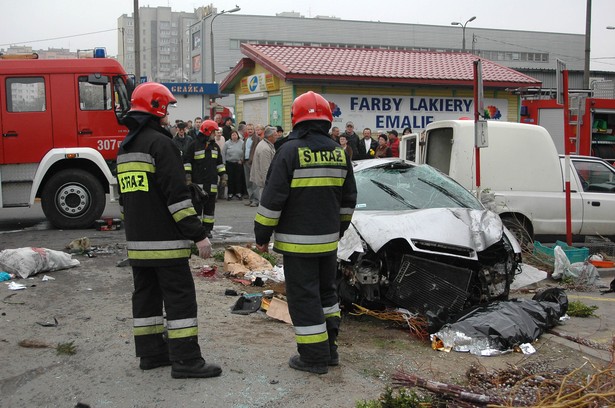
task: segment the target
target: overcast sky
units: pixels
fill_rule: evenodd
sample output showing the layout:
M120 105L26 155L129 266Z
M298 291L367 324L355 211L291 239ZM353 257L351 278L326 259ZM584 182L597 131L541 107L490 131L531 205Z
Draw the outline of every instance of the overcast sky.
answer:
M586 0L517 0L513 1L493 0L381 0L377 1L349 0L277 0L251 1L234 0L230 1L219 1L212 3L219 11L231 9L237 4L242 9L237 14L260 15L272 15L286 11L296 11L309 18L319 15L334 16L346 20L376 21L449 26L452 21L464 22L473 16L478 17L466 27L505 29L583 34L585 30ZM2 0L2 10L0 14L0 47L5 49L10 45L28 45L37 50L58 47L74 50L105 46L109 55L117 55L117 18L123 14L132 15L134 0ZM615 26L615 0L592 0L591 70L615 71L615 30L607 30L606 26ZM192 11L196 8L211 3L188 0L139 0L139 6L170 6L173 11Z

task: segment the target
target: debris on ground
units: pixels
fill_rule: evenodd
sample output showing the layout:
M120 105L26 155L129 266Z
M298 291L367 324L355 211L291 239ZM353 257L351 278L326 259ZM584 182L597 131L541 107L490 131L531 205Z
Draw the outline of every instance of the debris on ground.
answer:
M39 340L33 339L25 339L19 341L18 344L20 347L29 348L51 348L56 349L56 353L59 355L74 355L76 352L76 347L73 341L62 343L57 344L57 346L52 345L48 343Z
M261 305L262 298L262 294L244 294L239 298L231 309L231 313L245 315L253 313L259 310Z
M427 330L428 324L427 320L423 317L417 314L409 312L407 309L399 308L382 311L374 311L353 303L354 310L349 313L356 316L363 315L374 317L380 320L391 321L403 327L407 327L410 331L410 335L420 340L425 340L429 338L429 334Z
M90 238L86 237L81 237L74 240L67 244L65 248L71 253L76 254L80 254L89 251L91 248Z
M23 279L41 272L52 271L74 267L80 264L79 260L73 259L71 255L64 252L44 248L28 247L13 249L6 249L0 252L0 269L10 273L19 274Z
M272 269L272 266L270 262L250 249L239 246L229 246L225 248L224 263L224 270L232 276L237 277L243 277L247 272L262 271L267 271Z
M431 336L432 346L435 350L469 352L474 355L487 356L498 355L512 350L524 344L532 342L549 329L555 326L561 317L566 314L568 303L565 293L559 289L551 289L551 291L538 294L532 299L515 299L508 301L498 301L484 306L476 307L454 322L446 324L436 333Z
M6 272L2 271L0 271L0 281L7 281L15 278L15 276L14 274L10 274Z
M400 370L393 377L394 386L403 387L417 387L427 390L434 395L433 402L437 400L448 406L479 407L536 407L540 408L571 407L598 407L615 406L615 374L613 361L605 367L591 366L587 363L576 369L569 368L561 369L551 367L549 363L536 361L518 365L510 364L506 369L488 370L474 363L466 373L468 385L463 387L455 384L450 384L428 380Z

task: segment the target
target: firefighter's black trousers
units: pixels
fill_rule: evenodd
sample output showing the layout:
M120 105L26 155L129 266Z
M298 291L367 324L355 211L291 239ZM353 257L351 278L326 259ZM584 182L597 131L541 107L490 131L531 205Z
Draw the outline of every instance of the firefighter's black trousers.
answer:
M336 349L335 344L341 320L335 283L337 262L336 254L319 257L301 257L284 255L284 270L289 311L295 330L295 336L298 350L302 360L307 363L327 363L331 358L330 351Z
M133 316L133 325L136 353L137 357L144 357L168 354L171 361L192 359L202 357L198 341L197 307L194 281L187 261L182 265L158 267L139 267L133 266L134 290L132 298ZM163 306L166 313L166 328L163 319Z

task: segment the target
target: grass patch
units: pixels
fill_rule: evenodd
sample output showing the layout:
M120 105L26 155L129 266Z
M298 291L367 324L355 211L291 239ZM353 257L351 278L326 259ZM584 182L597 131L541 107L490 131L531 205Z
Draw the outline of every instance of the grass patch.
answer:
M378 400L364 400L356 403L356 408L415 408L428 406L431 401L430 398L420 396L413 391L402 388L397 390L387 387L384 393L380 396Z
M568 303L567 315L575 317L598 317L594 312L599 308L595 305L589 306L579 301L573 301Z

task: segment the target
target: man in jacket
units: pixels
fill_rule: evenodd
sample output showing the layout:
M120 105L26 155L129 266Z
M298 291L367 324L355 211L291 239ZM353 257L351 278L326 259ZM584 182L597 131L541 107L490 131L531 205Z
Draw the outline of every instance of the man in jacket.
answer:
M359 139L358 135L354 132L354 125L352 121L348 121L346 124L345 130L343 134L347 137L348 144L352 149L354 158L357 158L359 154L358 149Z
M265 183L268 170L276 151L274 145L279 136L276 128L268 126L264 131L264 138L256 147L254 155L250 174L251 180L254 184L256 188L256 199L260 202L262 193Z
M202 357L198 341L197 305L195 287L188 261L191 254L191 242L195 241L201 258L208 258L211 252L211 245L191 203L189 191L185 184L180 153L173 143L171 135L164 127L168 121L167 105L176 102L170 91L159 83L146 83L138 86L132 94L131 109L124 121L130 131L118 150L117 167L121 209L124 221L129 261L132 267L135 287L132 299L133 325L136 353L140 360L140 369L147 370L172 364L172 378L211 377L220 375L221 367L207 363ZM164 322L163 308L166 313L166 330Z
M227 180L226 170L222 157L222 152L215 140L215 132L219 130L218 124L214 121L210 120L206 120L202 122L197 138L188 146L186 153L183 157L184 167L186 174L186 182L189 184L193 183L197 185L205 192L207 196L200 199L195 199L193 203L197 212L201 218L203 225L207 232L207 236L211 238L215 220L215 207L218 189L218 178L222 178L221 185L226 188Z
M371 133L371 129L366 127L363 131L363 137L358 143L358 155L355 159L369 159L374 158L375 153L378 146L378 143L372 138Z
M256 246L260 251L267 252L269 240L274 232L274 250L283 254L286 289L290 315L294 326L298 354L290 357L289 366L295 369L320 374L328 373L328 367L340 364L336 340L340 323L340 310L336 291L337 247L339 239L349 225L356 202L356 187L351 161L342 148L327 135L333 118L328 101L320 95L310 91L294 99L291 109L293 130L277 151L270 166L267 180L255 219L255 232Z

